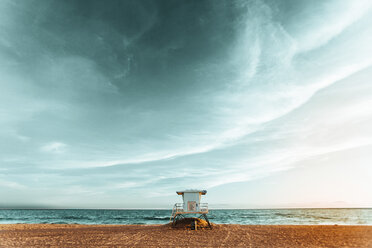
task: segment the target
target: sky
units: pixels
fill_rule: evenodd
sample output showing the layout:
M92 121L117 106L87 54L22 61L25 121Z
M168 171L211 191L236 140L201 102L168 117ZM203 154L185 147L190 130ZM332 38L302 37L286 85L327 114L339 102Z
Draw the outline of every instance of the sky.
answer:
M368 0L245 0L190 0L184 1L162 0L89 1L79 0L0 0L0 207L81 208L170 208L181 199L174 191L186 189L208 189L204 200L212 208L367 207L372 207L372 79L372 2Z

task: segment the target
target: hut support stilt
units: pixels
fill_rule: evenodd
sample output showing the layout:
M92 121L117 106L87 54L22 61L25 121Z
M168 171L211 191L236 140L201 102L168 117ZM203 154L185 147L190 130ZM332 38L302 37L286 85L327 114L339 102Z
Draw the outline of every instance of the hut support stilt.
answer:
M210 229L212 229L212 227L206 214L203 214L199 217L203 217L207 222Z

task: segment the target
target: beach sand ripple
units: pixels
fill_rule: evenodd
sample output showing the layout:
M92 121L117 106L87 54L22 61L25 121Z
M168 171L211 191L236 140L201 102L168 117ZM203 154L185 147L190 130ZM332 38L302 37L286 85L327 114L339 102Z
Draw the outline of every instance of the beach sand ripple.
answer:
M319 225L307 226L285 225L214 225L212 230L208 229L196 230L173 229L168 225L78 225L56 224L2 224L0 228L0 247L4 248L9 247L359 247L372 247L372 226L323 226Z

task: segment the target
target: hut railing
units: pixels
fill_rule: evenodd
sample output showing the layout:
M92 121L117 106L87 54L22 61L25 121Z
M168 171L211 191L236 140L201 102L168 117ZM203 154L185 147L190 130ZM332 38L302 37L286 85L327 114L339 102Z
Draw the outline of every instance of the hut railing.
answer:
M183 203L176 203L173 208L172 213L172 215L170 216L174 217L177 213L182 212L183 212Z
M183 208L183 203L176 203L173 208L171 216L171 218L177 215L178 214L183 213L187 213L190 211L185 211ZM199 210L194 213L208 213L208 203L200 203L199 208Z
M200 212L207 213L208 213L208 203L200 203Z

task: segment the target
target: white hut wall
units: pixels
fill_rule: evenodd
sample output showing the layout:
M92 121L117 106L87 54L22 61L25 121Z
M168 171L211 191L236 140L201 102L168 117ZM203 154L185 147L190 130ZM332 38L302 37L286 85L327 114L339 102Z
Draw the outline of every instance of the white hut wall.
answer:
M189 212L196 212L200 211L200 196L199 192L195 193L186 193L186 191L183 195L184 211Z

